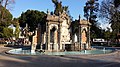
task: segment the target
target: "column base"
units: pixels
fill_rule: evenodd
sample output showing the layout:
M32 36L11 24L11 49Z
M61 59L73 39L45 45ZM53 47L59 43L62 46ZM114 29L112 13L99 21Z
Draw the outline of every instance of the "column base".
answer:
M31 50L31 53L34 54L35 52L35 50Z

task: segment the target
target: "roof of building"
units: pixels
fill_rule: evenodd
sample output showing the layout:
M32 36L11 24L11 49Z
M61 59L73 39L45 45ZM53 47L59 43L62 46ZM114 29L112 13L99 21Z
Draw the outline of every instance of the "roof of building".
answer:
M82 21L81 19L79 23L82 24L86 25L90 25L92 24L88 21L83 19Z

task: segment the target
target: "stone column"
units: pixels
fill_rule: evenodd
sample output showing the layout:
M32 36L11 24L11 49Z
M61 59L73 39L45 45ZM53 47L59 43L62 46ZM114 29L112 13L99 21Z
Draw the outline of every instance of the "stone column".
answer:
M78 27L79 31L77 32L79 32L78 39L78 46L80 51L81 49L81 24L79 24L79 29Z
M58 45L58 49L61 50L62 50L61 37L61 24L59 20L58 29L58 43L59 41Z
M57 50L58 50L57 38L57 29L54 33L54 49Z
M32 38L31 47L31 53L35 53L37 42L37 38L36 40L37 36L37 31L34 31L36 32L32 33ZM34 35L33 36L34 33L36 34Z
M73 35L72 36L72 50L75 50L75 34ZM77 36L78 35L76 35L76 36Z
M43 41L42 36L42 31L41 27L42 29L41 24L39 24L39 34L40 46L41 51L42 49L42 44L43 46L42 39Z
M50 49L50 28L48 27L48 44L47 44L48 45L48 50L52 50ZM49 26L49 25L48 25Z
M40 48L42 49L43 48L44 38L44 34L41 33L41 43Z
M50 50L50 34L49 23L47 21L46 28L46 50Z
M77 37L78 47L79 50L80 46L79 48L80 45L80 28L78 24L78 33Z
M80 24L78 27L78 50L80 50Z
M48 22L46 22L46 39L45 48L47 51L48 39Z
M61 37L62 39L61 32L61 26L62 26L60 22L60 50L63 50L63 46L61 42Z
M89 49L89 26L87 26L87 40L86 45L86 49Z
M32 39L31 48L31 53L35 53L36 45L32 43L34 42L34 36Z
M91 48L90 44L91 46L90 39L90 24L88 27L88 46L89 50Z
M79 25L80 31L80 35L79 33L80 37L79 35L80 38L79 39L80 49L80 51L82 47L81 40L82 37L81 36L82 31L81 30L81 24Z
M81 44L81 49L83 49L84 45L82 45L87 43L85 42L84 44L83 40L84 42L83 32L84 28L85 27L81 26L81 33L80 31L81 35L80 38L81 36L80 46Z

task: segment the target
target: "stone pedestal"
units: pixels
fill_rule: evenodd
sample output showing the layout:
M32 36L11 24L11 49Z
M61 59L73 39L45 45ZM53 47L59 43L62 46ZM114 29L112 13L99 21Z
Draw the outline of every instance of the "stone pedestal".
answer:
M31 53L34 54L35 54L35 50L31 50Z
M31 46L31 53L35 53L36 47L35 43L34 45L33 43Z

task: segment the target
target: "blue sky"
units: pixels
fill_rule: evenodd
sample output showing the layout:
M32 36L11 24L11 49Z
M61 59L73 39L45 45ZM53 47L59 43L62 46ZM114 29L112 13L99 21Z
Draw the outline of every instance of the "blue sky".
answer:
M20 16L22 12L24 12L29 9L37 10L46 12L48 8L50 12L51 11L54 11L55 7L54 9L54 5L51 0L15 0L15 4L11 6L13 6L15 7L11 10L10 11L13 15L15 17L19 17ZM83 19L83 13L84 15L83 8L84 6L86 1L88 0L61 0L63 5L65 6L69 6L69 10L71 15L73 18L74 19L78 19L79 13L82 17Z
M11 6L15 7L11 10L9 11L12 13L13 17L17 17L16 18L20 16L22 12L24 12L29 9L42 11L46 12L48 8L50 12L51 11L54 11L55 7L54 9L54 5L51 0L15 0L15 4ZM84 7L87 0L61 0L64 7L65 6L69 6L69 10L71 15L73 18L74 19L78 19L79 14L80 14L82 19L84 19L84 18L83 14L84 16L83 7ZM101 23L101 27L105 28L105 27L109 26L109 24ZM99 0L100 3L102 0Z

